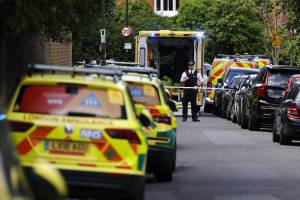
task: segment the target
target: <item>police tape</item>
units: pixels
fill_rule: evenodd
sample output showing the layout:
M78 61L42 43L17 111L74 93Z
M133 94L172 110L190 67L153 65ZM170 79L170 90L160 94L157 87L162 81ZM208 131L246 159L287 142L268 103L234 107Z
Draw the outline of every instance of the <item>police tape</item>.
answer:
M234 90L236 89L226 88L219 88L203 87L193 87L177 86L164 86L164 88L169 89L188 89L203 90L223 90L227 91Z

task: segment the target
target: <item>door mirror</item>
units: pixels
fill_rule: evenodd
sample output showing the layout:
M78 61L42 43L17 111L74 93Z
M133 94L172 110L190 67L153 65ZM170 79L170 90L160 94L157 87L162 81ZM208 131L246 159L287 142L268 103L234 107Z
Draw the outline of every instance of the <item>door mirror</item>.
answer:
M40 162L35 163L32 168L29 168L25 169L26 175L31 186L32 186L33 194L36 198L34 199L53 200L61 200L66 198L67 196L67 187L65 182L62 176L57 169L56 169L51 165L49 163L42 161L38 161Z
M289 106L293 105L293 102L295 102L291 99L287 99L284 101L283 102L284 105Z
M175 101L172 100L168 100L167 104L168 102L168 105L173 112L178 111L177 104L176 105Z
M143 109L140 114L139 117L140 123L141 121L142 126L147 127L151 125L151 121L153 120L151 115L149 111L145 109Z
M250 80L248 78L245 82L245 86L248 86L250 84Z

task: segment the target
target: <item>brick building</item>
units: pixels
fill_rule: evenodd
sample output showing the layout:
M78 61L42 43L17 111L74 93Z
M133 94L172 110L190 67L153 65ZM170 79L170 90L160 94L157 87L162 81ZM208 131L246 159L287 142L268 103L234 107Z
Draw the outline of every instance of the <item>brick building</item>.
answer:
M144 0L148 2L153 9L153 11L157 14L161 16L165 16L172 17L178 14L178 9L180 5L180 1L182 0ZM117 4L121 4L125 3L126 0L117 0Z

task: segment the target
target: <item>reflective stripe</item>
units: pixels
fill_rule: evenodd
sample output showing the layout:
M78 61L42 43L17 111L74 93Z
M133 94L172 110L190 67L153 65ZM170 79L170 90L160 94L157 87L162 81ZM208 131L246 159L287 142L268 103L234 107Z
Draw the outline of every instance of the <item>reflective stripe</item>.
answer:
M28 154L32 149L35 146L40 143L40 142L42 138L43 140L54 128L55 127L39 126L41 127L37 127L29 136L30 137L25 137L19 144L17 144L16 148L19 154L22 155ZM30 142L29 138L32 139L33 139L34 142ZM35 139L40 139L40 140L34 140Z

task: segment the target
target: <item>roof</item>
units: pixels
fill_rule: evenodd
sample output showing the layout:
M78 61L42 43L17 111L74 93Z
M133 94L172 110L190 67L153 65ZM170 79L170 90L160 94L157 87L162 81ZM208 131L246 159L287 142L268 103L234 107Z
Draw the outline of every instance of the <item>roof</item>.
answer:
M161 30L157 31L141 31L139 32L139 36L143 36L158 37L193 37L204 38L204 32L202 31L180 31L164 30Z

